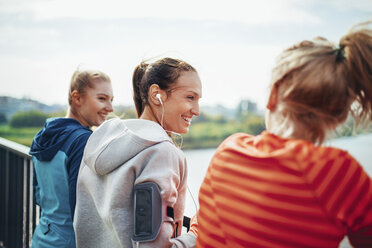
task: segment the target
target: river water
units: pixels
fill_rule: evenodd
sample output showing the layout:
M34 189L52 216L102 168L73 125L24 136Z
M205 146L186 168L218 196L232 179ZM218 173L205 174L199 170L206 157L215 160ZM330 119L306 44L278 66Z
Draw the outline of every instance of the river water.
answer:
M199 150L185 150L184 152L186 156L188 165L188 183L191 193L187 193L185 215L188 216L193 216L196 212L196 205L198 208L198 193L208 167L210 161L216 149L201 149ZM366 134L353 137L343 137L326 142L324 145L337 147L347 151L357 159L367 173L372 177L372 134ZM345 239L344 241L339 247L350 247ZM195 205L194 203L193 198L195 201Z

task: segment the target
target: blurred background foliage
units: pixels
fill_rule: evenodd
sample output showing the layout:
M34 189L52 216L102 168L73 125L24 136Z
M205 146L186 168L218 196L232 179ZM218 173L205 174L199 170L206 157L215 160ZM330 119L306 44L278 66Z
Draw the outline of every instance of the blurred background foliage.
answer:
M262 132L265 128L264 113L258 109L255 103L248 100L242 100L236 108L230 109L219 106L201 108L201 113L199 117L194 117L188 133L182 135L183 142L182 149L190 149L213 148L218 146L224 139L232 134L240 132L256 135ZM30 146L35 135L43 126L46 119L52 117L62 117L66 115L66 106L58 110L60 111L49 112L36 110L18 111L7 117L8 116L0 111L0 136L27 146ZM354 122L352 118L348 118L344 125L339 127L331 138L343 136L350 136L354 134L365 132L372 132L372 126L362 127L354 130ZM109 118L118 117L124 119L137 118L134 106L116 106L114 113L110 114Z

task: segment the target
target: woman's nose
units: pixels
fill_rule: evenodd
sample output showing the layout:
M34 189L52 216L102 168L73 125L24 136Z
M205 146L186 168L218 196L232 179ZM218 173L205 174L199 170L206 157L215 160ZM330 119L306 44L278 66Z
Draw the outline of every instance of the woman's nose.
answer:
M107 101L109 102L106 104L106 111L111 112L113 112L113 106L111 101Z
M192 109L192 114L196 116L199 116L200 115L199 108L199 103L196 103L194 107Z

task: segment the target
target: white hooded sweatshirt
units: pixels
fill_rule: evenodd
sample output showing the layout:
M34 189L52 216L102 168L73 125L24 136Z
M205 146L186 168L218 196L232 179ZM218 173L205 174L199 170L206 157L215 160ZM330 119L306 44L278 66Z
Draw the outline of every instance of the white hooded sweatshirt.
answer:
M138 119L128 120L122 120L115 118L105 122L93 132L86 145L79 173L77 185L77 196L74 223L78 248L117 248L138 247L131 239L133 232L133 186L145 182L154 182L159 186L164 210L167 206L174 207L174 220L164 214L159 234L154 241L139 243L139 247L161 248L166 247L194 247L196 238L193 234L189 233L181 235L176 238L171 237L177 225L177 235L181 234L183 215L185 205L187 173L186 161L183 152L175 146L171 139L160 125L152 121Z

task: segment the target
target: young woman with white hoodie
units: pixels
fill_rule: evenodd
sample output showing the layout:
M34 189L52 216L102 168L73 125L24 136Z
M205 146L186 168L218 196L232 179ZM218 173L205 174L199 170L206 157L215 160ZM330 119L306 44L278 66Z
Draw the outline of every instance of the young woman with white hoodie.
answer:
M133 76L134 101L139 119L131 119L123 120L116 118L107 121L94 131L86 145L79 173L77 189L77 200L75 213L74 226L76 234L77 247L101 248L106 247L114 248L119 247L194 247L197 233L195 217L190 232L181 235L183 216L187 186L187 168L184 154L174 143L171 137L173 133L187 133L193 116L199 116L199 100L202 96L201 82L195 69L185 61L169 58L163 58L151 64L142 63L136 67ZM157 207L161 209L161 223L158 229L152 230L153 238L140 242L134 241L135 222L134 187L149 182L154 183L160 190L160 202Z

